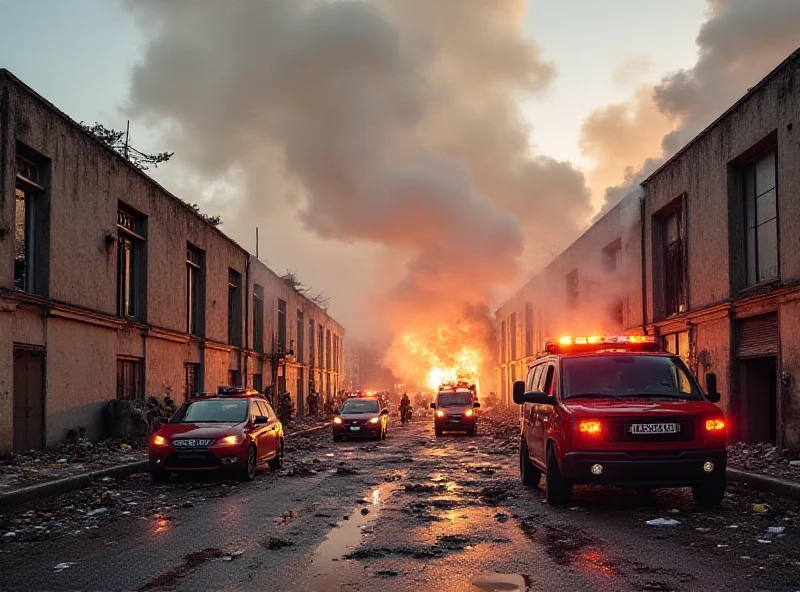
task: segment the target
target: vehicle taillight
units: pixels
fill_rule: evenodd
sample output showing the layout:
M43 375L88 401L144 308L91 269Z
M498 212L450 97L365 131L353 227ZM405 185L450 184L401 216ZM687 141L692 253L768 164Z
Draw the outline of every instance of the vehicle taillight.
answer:
M601 422L594 420L583 420L578 423L578 429L579 433L589 435L601 435Z
M153 439L152 440L153 445L158 446L163 446L167 445L167 439L162 436L158 435L154 435Z
M716 418L718 419L708 419L705 423L706 431L711 432L717 432L724 431L726 427L725 420Z

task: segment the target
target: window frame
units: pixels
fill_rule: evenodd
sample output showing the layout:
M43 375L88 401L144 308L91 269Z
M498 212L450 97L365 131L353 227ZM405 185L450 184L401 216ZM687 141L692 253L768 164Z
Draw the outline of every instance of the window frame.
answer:
M739 189L741 197L742 217L743 222L744 268L743 272L744 288L748 289L762 285L780 281L781 274L780 257L780 224L778 178L778 150L773 146L761 152L741 165L739 173ZM759 266L759 229L770 223L774 225L775 239L775 271L774 275L762 278ZM761 192L758 185L758 165L769 158L773 159L772 174L773 182L772 186ZM759 223L759 199L765 197L770 191L774 192L774 209L772 217ZM753 181L752 194L749 196L747 187L749 177ZM750 231L753 230L753 253L751 254ZM751 257L755 259L752 263L753 269L751 270ZM752 213L750 207L752 198Z
M186 268L187 272L186 281L187 298L186 303L187 309L186 313L187 331L188 334L200 337L203 333L202 320L202 284L204 265L204 251L195 246L187 242L186 249Z
M242 347L242 318L241 311L242 305L242 274L233 268L228 268L228 343L236 347Z

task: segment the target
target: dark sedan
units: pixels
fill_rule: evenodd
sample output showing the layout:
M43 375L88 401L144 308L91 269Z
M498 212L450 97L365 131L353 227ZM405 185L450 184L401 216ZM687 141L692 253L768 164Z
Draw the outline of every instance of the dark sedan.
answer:
M389 410L382 408L378 398L359 397L348 399L340 409L336 411L332 422L333 440L337 442L346 438L370 438L384 441L387 435Z

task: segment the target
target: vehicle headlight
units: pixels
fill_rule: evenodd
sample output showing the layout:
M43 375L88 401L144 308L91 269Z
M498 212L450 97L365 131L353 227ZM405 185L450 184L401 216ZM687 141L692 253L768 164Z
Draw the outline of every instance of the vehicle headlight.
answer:
M241 440L240 436L236 435L232 435L221 438L218 442L218 444L225 445L235 445L240 444L242 440Z
M377 424L378 423L380 419L377 417L375 417L370 419L370 423L375 424Z
M166 446L168 442L167 443L167 439L162 436L158 435L155 435L152 441L153 445L158 446Z
M342 423L342 419L339 417L334 417L333 419L333 423L336 424L340 424Z
M471 417L474 413L475 412L471 409L469 409L465 411L464 415L467 417Z
M445 412L441 410L437 410L436 413L437 416L439 417L443 417L445 414Z

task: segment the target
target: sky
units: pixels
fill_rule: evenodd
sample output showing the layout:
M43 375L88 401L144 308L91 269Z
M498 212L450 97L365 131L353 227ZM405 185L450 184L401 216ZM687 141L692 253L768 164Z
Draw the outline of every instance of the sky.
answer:
M198 165L168 142L158 117L164 107L141 96L142 82L153 68L147 51L165 40L159 39L154 20L172 18L164 6L141 0L142 12L136 15L119 0L0 0L0 63L74 119L121 129L132 112L131 143L144 151L176 150L174 159L153 173L153 177L184 200L200 203L205 212L223 215L223 229L246 248L254 252L254 229L242 223L241 203L233 203L229 197L242 192L245 183L231 170L209 183L186 171ZM607 105L628 104L637 89L656 86L665 74L691 68L698 60L697 34L708 17L709 4L703 0L672 0L668 3L631 0L533 0L527 9L522 36L540 46L536 64L545 83L528 93L515 91L515 100L529 126L530 152L568 163L586 175L595 209L603 204L605 184L622 183L622 164L638 168L641 162L626 162L624 153L604 175L596 175L597 160L607 144L595 143L593 152L584 148L586 119ZM359 233L340 241L319 231L320 221L301 221L292 205L278 201L252 217L252 225L261 227L261 257L279 273L292 268L308 284L332 297L331 312L346 324L362 331L371 320L362 304L403 279L402 274L386 273L386 269L406 268L413 259L407 252L396 253L390 245ZM651 156L666 129L658 130L652 145L636 152L637 159ZM530 258L525 250L523 273L529 273L544 261ZM507 204L503 206L524 219L524 208ZM581 210L578 226L588 223L591 212ZM568 245L554 241L551 255ZM543 62L552 65L551 78L542 69ZM490 292L495 301L504 296L503 290ZM463 0L465 7L475 8L477 0ZM411 11L396 18L418 18ZM309 224L318 224L316 232L308 232ZM139 110L129 108L132 96ZM505 0L519 5L523 0ZM145 10L163 10L164 15ZM226 226L225 220L240 220ZM521 231L528 232L523 219Z

